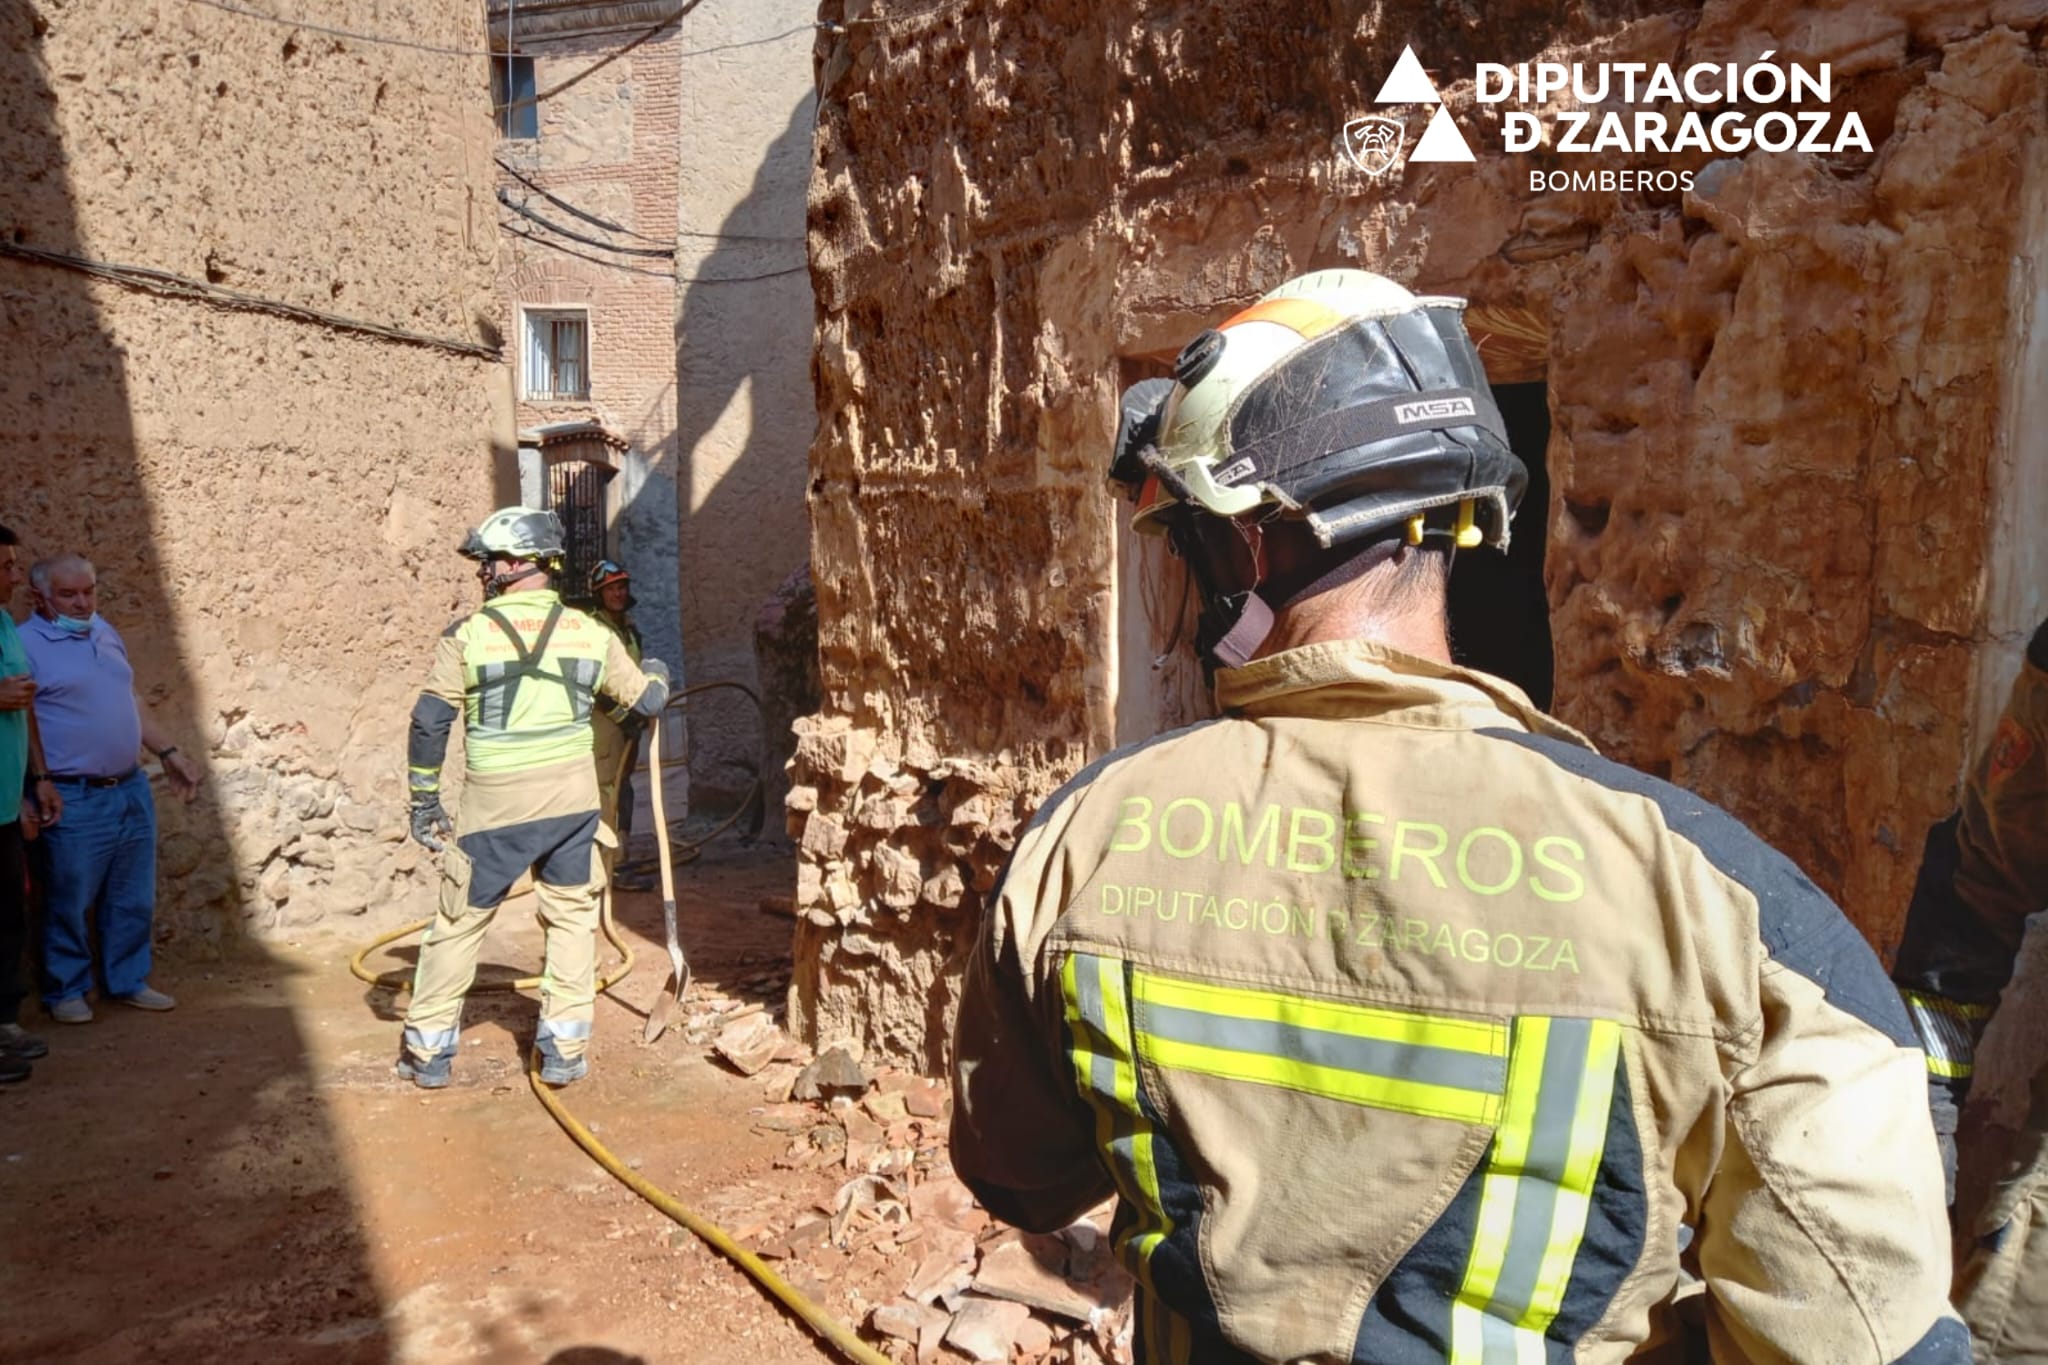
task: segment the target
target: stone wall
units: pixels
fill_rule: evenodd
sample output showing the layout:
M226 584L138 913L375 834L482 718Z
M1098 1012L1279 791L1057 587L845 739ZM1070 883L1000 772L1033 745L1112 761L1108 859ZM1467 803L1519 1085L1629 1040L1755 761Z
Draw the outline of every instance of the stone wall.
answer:
M101 612L127 636L145 703L210 774L203 797L189 808L158 791L163 820L159 935L188 942L288 932L321 917L377 911L386 918L430 907L433 871L403 837L405 720L441 628L475 593L467 568L450 550L493 501L494 447L510 457L511 419L503 367L490 357L494 237L485 60L345 39L191 5L77 6L41 0L0 13L0 154L10 177L0 239L27 248L162 270L247 294L408 330L435 339L418 344L106 282L56 265L0 255L0 320L14 359L0 374L0 518L24 535L28 557L78 549L99 564ZM425 0L404 10L403 38L480 53L482 14L460 0ZM330 2L298 7L309 21L349 28L362 9Z
M825 705L801 730L789 806L801 855L795 1016L813 1037L847 1033L898 1059L939 1064L961 947L1021 819L1079 764L1121 740L1117 718L1184 712L1186 680L1132 654L1130 562L1101 473L1119 381L1301 269L1353 264L1535 322L1552 413L1548 526L1557 711L1613 755L1721 801L1800 862L1884 950L1895 943L1924 828L1948 808L1992 687L2044 602L2012 565L2048 497L2020 473L2042 457L2022 355L2033 341L2032 216L2044 146L2039 4L1873 4L1843 10L1739 3L1489 7L1487 15L1415 3L1310 5L1286 23L1253 6L994 0L964 7L855 4L820 50L820 117L810 215L818 310L818 435L811 497ZM1631 163L1693 172L1691 192L1531 192L1527 171L1570 162L1504 154L1496 110L1474 106L1476 61L1749 62L1766 52L1834 71L1833 110L1860 114L1874 152L1689 154ZM1475 165L1413 165L1374 181L1342 159L1337 139L1412 42L1480 156ZM1411 147L1430 111L1404 107Z

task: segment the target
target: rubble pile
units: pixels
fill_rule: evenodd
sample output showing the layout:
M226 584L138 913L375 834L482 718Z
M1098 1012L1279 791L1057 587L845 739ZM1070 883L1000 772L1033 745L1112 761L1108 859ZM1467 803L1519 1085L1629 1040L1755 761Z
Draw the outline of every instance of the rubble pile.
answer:
M1045 1365L1128 1365L1131 1359L1131 1279L1109 1254L1110 1203L1053 1235L1028 1234L995 1222L954 1175L946 1153L951 1093L947 1084L895 1069L866 1067L860 1044L842 1040L813 1053L784 1034L762 1003L702 990L693 995L685 1035L764 1087L764 1103L752 1111L755 1131L787 1139L770 1180L750 1182L707 1199L705 1213L814 1301L860 1325L877 1347L905 1365L967 1360ZM788 968L741 979L738 985L759 992L787 982Z

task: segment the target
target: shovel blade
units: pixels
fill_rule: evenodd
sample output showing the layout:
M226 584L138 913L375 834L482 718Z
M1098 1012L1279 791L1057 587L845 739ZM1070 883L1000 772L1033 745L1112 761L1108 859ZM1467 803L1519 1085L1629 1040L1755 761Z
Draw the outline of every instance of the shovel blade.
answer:
M650 1011L643 1029L643 1044L650 1044L658 1040L669 1027L690 983L691 972L682 952L677 934L674 901L664 900L665 926L667 930L667 950L671 964L671 974L666 985Z
M671 990L665 987L650 1011L644 1026L642 1040L644 1044L652 1044L664 1034L672 1022L681 994L681 987ZM676 981L671 977L671 985Z

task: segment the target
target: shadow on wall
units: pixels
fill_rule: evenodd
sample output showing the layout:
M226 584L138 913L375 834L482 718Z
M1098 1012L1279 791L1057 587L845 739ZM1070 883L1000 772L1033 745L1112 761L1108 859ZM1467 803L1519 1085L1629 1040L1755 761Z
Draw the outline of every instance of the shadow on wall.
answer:
M805 495L816 412L809 371L815 313L803 238L816 97L806 93L760 161L750 190L725 217L708 252L679 256L678 429L682 616L690 681L754 680L753 633L757 611L809 557L810 541ZM762 725L752 705L738 692L723 688L691 704L692 809L721 814L743 799L756 775ZM767 832L780 836L780 809L766 810ZM723 435L743 423L743 438ZM786 742L764 746L773 754L784 750Z
M0 1189L9 1229L0 1248L8 1359L261 1359L306 1352L308 1327L342 1331L346 1348L325 1350L321 1359L383 1360L386 1332L343 1168L316 1094L303 1038L285 996L291 969L253 951L201 968L235 919L234 870L215 865L227 845L212 792L184 807L158 778L161 880L211 878L216 916L162 925L155 981L184 1000L171 1016L102 1007L93 1025L53 1032L33 1002L22 1022L49 1036L50 1054L6 1100L6 1157ZM81 273L0 255L0 309L14 357L0 372L0 516L22 536L24 559L77 549L100 566L100 609L126 637L145 703L187 753L204 753L210 739L197 714L158 528L174 520L152 501L139 459L124 348L149 332L114 320L199 305L156 302L106 288L107 317ZM27 6L0 7L0 158L10 183L0 234L19 246L91 256L81 236L42 45L43 17ZM11 607L26 611L25 588Z

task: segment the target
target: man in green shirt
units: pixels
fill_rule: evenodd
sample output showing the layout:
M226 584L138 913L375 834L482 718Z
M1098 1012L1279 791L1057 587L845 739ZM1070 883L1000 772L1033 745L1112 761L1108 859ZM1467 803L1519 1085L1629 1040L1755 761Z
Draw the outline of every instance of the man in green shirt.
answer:
M28 938L24 884L24 821L52 825L61 815L62 802L45 769L32 706L35 690L27 657L7 608L22 579L17 534L0 524L0 1083L18 1082L31 1076L31 1059L47 1054L47 1045L18 1023L19 1007L26 994L19 969Z

